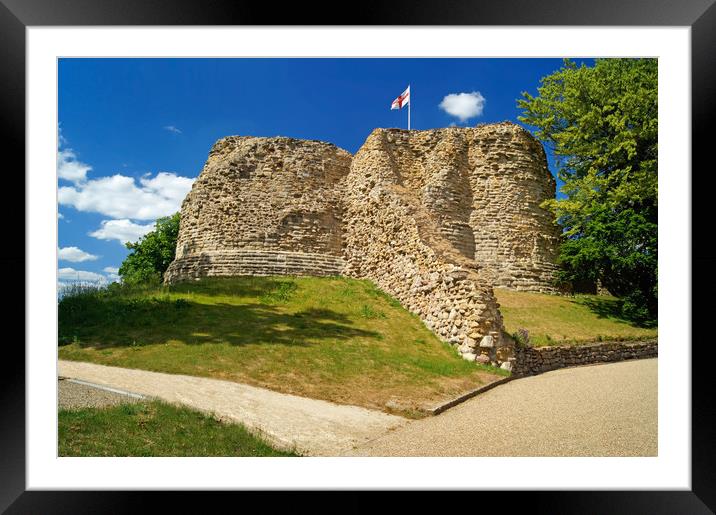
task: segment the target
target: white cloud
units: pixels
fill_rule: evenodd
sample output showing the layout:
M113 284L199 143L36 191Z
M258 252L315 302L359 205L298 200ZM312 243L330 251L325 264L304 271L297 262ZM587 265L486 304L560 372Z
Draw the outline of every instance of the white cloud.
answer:
M67 144L67 139L63 136L61 127L58 123L58 137L57 162L56 164L58 177L75 183L85 181L86 175L93 167L77 160L77 157L72 148L64 148Z
M443 110L449 114L458 118L462 122L474 117L480 116L483 112L484 106L486 101L480 92L476 91L469 93L459 93L446 95L438 106Z
M58 278L62 281L74 281L102 283L107 282L107 278L101 274L93 272L81 270L77 270L67 267L69 268L60 268L58 271Z
M67 139L63 136L62 131L61 123L58 123L58 148L63 146L67 144Z
M58 212L58 219L63 219L65 218L63 214Z
M178 211L184 198L191 188L194 179L166 172L160 172L154 178L142 177L137 184L134 178L117 174L89 181L69 187L61 187L58 191L59 204L69 205L80 211L95 212L118 219L154 220L163 216L168 216Z
M73 247L58 248L58 259L60 260L72 262L80 262L96 260L99 256L94 255L86 252L82 250L77 247L71 246Z
M119 268L115 267L106 267L102 270L105 272L109 274L118 274Z
M85 182L87 173L92 170L91 166L77 160L76 155L72 149L58 149L57 156L57 171L58 177L75 183Z
M105 240L116 240L122 243L131 242L135 242L143 236L154 229L154 223L143 225L134 223L128 219L122 219L118 220L102 220L100 229L88 234L95 238Z
M169 126L164 126L164 129L170 132L181 134L182 132L181 130L176 127L172 125L167 125Z

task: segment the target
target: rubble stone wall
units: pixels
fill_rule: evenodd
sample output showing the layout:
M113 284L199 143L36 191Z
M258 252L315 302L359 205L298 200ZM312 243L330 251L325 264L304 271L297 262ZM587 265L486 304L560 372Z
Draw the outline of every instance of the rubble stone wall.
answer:
M572 366L621 361L631 359L653 358L658 356L658 340L635 342L608 342L585 345L537 347L516 347L512 365L512 376L534 375L553 370Z
M177 245L176 259L170 266L164 279L169 282L204 276L254 274L266 275L288 273L315 275L336 275L342 270L342 204L336 186L349 170L351 154L329 143L285 138L233 137L221 138L212 148L205 166L182 205L180 228Z
M469 210L468 201L452 203L451 195L465 195L458 190L442 192L438 187L448 171L441 159L452 160L451 145L464 145L458 138L444 138L432 156L419 140L412 143L407 131L376 129L354 157L344 188L346 229L345 238L346 275L370 279L382 289L395 297L440 337L456 346L466 359L499 364L497 352L502 346L502 321L490 282L485 279L476 263L455 248L442 229L446 222L462 219Z

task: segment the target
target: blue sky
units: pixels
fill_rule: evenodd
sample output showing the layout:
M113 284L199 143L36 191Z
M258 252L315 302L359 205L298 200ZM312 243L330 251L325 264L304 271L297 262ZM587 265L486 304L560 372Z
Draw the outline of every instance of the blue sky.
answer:
M466 126L507 120L517 122L519 111L515 102L523 90L535 94L541 78L561 67L562 59L63 59L59 60L58 95L59 142L58 155L58 221L60 282L81 279L91 281L112 280L128 251L121 242L136 239L150 229L157 217L176 212L192 182L199 174L213 142L227 135L282 136L329 141L354 154L374 127L407 127L407 110L390 110L391 101L411 84L411 128L417 130L458 125Z

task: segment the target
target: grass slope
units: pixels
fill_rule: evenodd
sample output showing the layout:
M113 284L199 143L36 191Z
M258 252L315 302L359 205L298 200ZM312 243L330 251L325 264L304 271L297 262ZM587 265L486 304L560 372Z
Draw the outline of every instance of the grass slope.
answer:
M59 456L232 456L236 457L295 456L295 453L278 451L263 440L253 435L241 425L223 423L208 415L192 410L156 401L147 403L127 404L106 408L85 408L77 410L60 410L58 414L59 426Z
M287 393L397 412L410 416L421 416L418 410L498 378L506 372L462 360L452 347L438 339L417 318L369 282L343 278L294 277L240 277L228 279L206 279L162 289L135 291L116 287L108 291L92 291L63 298L59 307L60 358L155 371L211 377L256 385Z
M620 317L620 300L610 296L578 295L571 297L525 292L519 292L502 289L494 289L503 317L506 331L511 334L522 328L527 329L533 344L537 346L565 344L576 344L586 342L622 340L635 340L657 337L657 327L640 327L631 322Z

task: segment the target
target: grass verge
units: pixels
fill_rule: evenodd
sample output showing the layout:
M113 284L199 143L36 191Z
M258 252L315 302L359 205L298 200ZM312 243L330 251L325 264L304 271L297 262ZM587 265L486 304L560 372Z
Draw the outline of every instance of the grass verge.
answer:
M224 423L206 414L190 409L178 407L157 401L98 408L85 408L74 410L59 410L59 456L228 456L241 457L286 456L297 456L293 453L276 450L264 440L254 435L241 425Z
M603 341L638 340L658 337L657 327L642 327L620 317L620 299L608 296L586 295L576 295L572 297L495 289L495 294L499 303L506 331L511 334L522 328L528 331L531 342L536 346L574 344Z
M463 360L451 346L441 341L415 316L403 309L397 301L376 288L371 282L344 278L293 277L284 276L210 279L163 288L140 290L119 287L75 292L62 298L59 305L60 358L116 366L216 378L250 384L292 394L389 411L413 417L421 416L423 409L504 376L507 372Z

